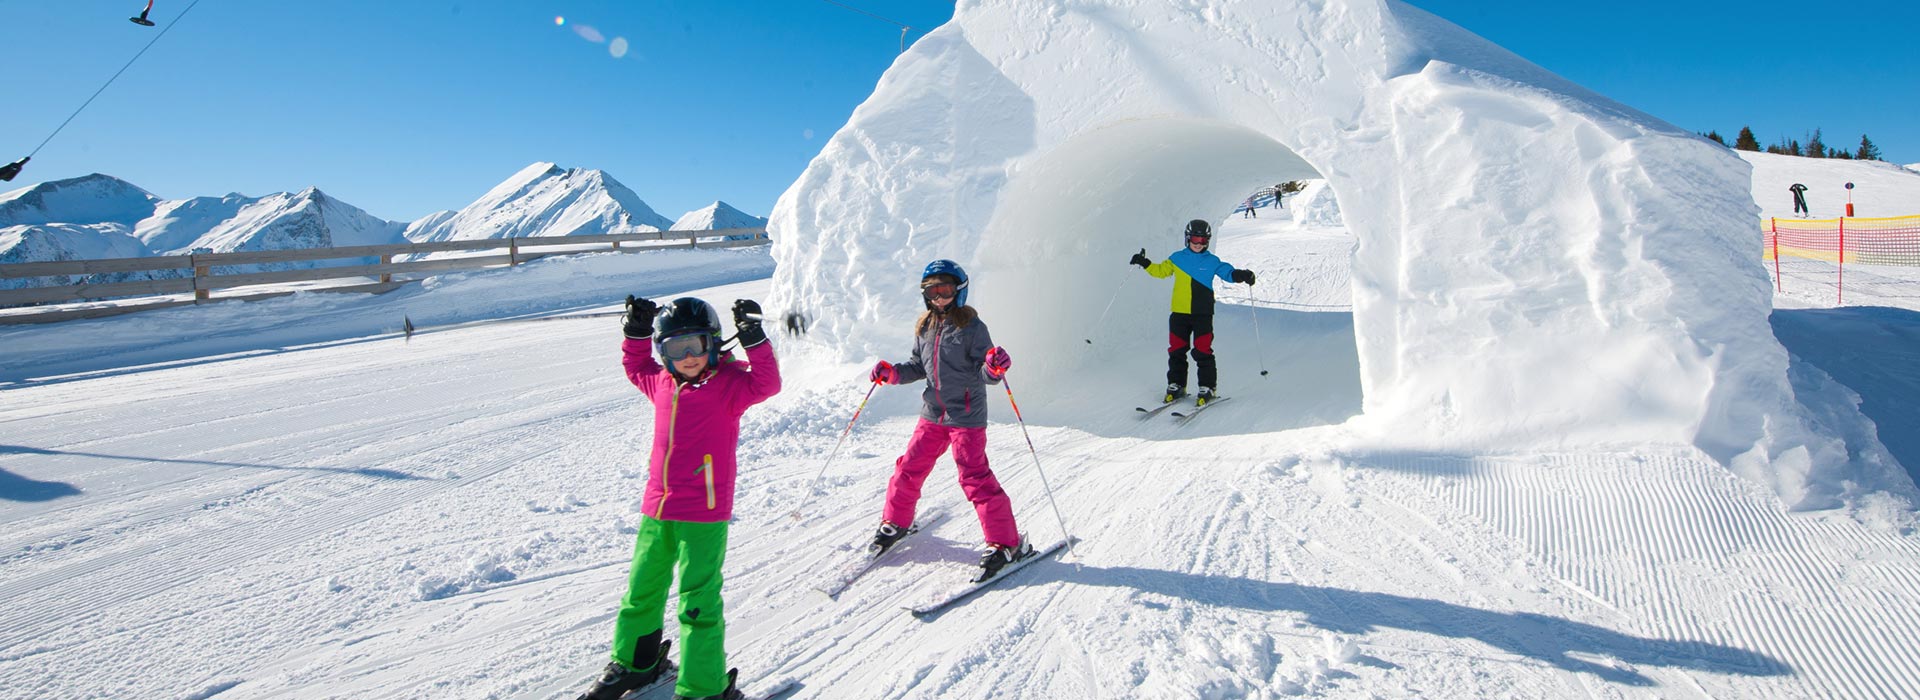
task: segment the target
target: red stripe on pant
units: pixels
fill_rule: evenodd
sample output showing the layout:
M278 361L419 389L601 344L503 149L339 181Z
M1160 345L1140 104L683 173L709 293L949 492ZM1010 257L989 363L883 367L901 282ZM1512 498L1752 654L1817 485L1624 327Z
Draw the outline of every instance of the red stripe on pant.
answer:
M1179 334L1169 333L1169 352L1179 352L1185 349L1187 346L1186 338Z
M986 543L1011 547L1019 544L1019 536L1010 500L990 469L985 450L986 429L948 427L921 418L910 439L905 453L896 460L896 471L890 482L882 518L902 528L912 525L923 484L938 458L952 446L961 487L974 505Z
M1207 333L1195 337L1194 342L1194 353L1212 355L1212 349L1213 333Z

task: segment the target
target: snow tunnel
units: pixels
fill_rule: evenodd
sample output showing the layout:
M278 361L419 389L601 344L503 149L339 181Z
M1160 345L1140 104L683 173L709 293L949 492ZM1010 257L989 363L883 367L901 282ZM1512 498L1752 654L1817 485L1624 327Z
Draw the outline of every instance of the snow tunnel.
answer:
M1366 449L1480 454L1670 446L1696 450L1804 508L1835 504L1838 484L1884 482L1855 461L1839 431L1800 406L1788 377L1788 357L1768 326L1772 292L1758 262L1748 165L1717 145L1576 85L1439 18L1396 0L1299 0L1290 2L969 0L958 4L954 19L907 50L775 206L769 225L776 263L771 303L814 316L814 341L849 363L899 355L908 346L919 272L930 259L953 258L973 272L972 301L1015 357L1022 403L1128 404L1115 392L1151 389L1165 344L1165 286L1132 282L1101 329L1090 329L1141 246L1164 256L1187 218L1221 219L1253 186L1316 172L1332 184L1356 246L1352 257L1352 382L1339 389L1333 365L1294 364L1263 381L1297 394L1359 392L1360 415L1341 424ZM1239 431L1282 430L1339 418L1339 396L1319 408L1285 407L1275 392L1235 411L1279 418L1235 424ZM1252 386L1250 357L1222 333L1222 385ZM1260 338L1268 347L1298 339L1279 322ZM1288 349L1283 357L1339 354L1326 346Z

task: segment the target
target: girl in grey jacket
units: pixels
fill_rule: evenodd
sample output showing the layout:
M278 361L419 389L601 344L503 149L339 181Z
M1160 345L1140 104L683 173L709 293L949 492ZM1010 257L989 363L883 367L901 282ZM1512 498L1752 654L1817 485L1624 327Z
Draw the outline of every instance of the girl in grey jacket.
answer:
M1000 383L1012 363L1005 349L993 345L987 327L966 303L968 276L956 262L937 260L927 266L920 286L927 310L917 321L912 359L897 364L880 361L872 371L872 382L895 385L926 379L919 421L903 455L897 459L873 550L879 552L889 547L911 527L923 484L937 459L952 447L961 485L979 518L987 550L982 556L983 576L991 576L1007 563L1023 557L1024 551L1011 504L989 466L985 446L988 415L986 385Z

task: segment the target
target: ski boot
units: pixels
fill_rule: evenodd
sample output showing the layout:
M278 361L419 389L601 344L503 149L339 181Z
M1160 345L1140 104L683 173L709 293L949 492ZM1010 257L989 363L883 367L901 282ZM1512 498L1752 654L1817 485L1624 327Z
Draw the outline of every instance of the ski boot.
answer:
M1002 569L1009 564L1025 559L1033 554L1033 549L1030 544L1026 543L1023 536L1022 542L1017 547L1006 547L1001 545L989 543L987 551L982 555L981 564L981 572L973 581L980 582L988 580L999 574Z
M685 696L677 694L673 696L674 700L744 700L745 695L736 687L738 668L729 669L727 674L728 684L725 690L717 695L694 697Z
M650 669L643 671L633 670L616 661L610 663L588 691L580 695L577 700L617 700L629 692L645 687L659 681L673 666L668 658L671 641L664 641L660 643L657 661Z
M1188 395L1184 387L1178 384L1169 383L1167 387L1166 393L1163 399L1163 404L1168 403L1172 403Z
M868 548L869 555L876 557L882 554L907 534L907 530L888 522L883 521Z
M1203 386L1198 389L1195 403L1196 407L1203 407L1216 398L1216 393L1213 387Z

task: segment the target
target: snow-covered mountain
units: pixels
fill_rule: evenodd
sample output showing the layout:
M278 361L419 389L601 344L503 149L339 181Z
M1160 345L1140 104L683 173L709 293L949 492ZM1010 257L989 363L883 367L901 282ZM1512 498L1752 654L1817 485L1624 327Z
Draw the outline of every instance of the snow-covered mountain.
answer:
M0 227L0 264L43 262L108 258L144 257L151 253L136 239L129 235L125 226L116 223L74 224L51 223ZM8 289L82 283L84 276L0 279L0 289Z
M383 220L311 187L296 193L278 193L254 199L233 193L221 198L207 197L164 203L151 219L140 222L135 234L157 254L176 254L199 250L217 252L253 251L404 243L402 223Z
M71 179L50 181L0 194L0 227L51 223L82 224L112 223L130 228L137 222L150 216L162 200L141 188L114 177L98 173Z
M589 235L670 228L674 223L654 211L639 196L602 170L566 169L545 161L528 166L458 212L436 212L411 223L403 233L407 239L418 242L544 236Z
M687 212L671 225L671 230L711 230L735 228L764 228L769 220L762 217L755 217L740 211L723 201L716 201L707 207Z

